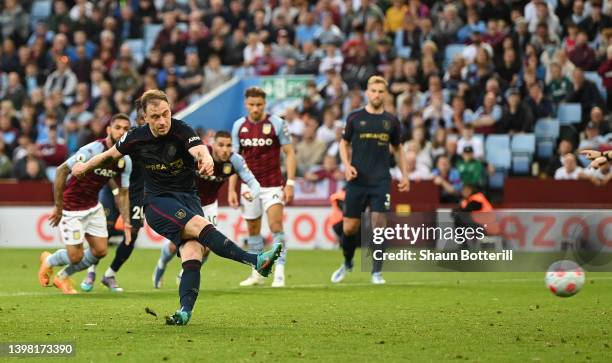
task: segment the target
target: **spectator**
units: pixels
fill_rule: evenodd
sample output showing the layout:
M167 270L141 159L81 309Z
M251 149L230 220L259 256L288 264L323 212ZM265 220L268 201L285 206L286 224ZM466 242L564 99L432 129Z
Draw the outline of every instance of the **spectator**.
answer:
M443 13L436 23L433 34L435 41L443 47L452 42L457 38L457 34L462 25L462 21L458 14L456 6L453 4L446 4L444 7Z
M557 149L557 153L549 160L545 170L546 170L546 176L550 177L554 177L556 170L563 166L563 155L573 152L574 147L571 140L565 139L561 139L558 145Z
M578 151L587 150L598 150L603 145L607 143L606 139L602 137L599 133L599 125L593 122L589 122L585 128L584 137L581 141L578 147Z
M55 91L60 91L64 97L64 101L68 104L72 103L78 81L76 76L69 67L69 60L67 56L62 56L56 61L57 70L50 74L44 86L45 95L48 97Z
M533 132L535 120L528 105L522 102L520 92L518 89L512 88L507 93L507 103L504 108L502 118L497 125L497 131L501 133L509 133L511 134L523 132Z
M58 138L57 133L57 125L50 125L48 131L48 140L44 143L38 145L39 151L38 156L44 161L47 166L51 166L56 167L62 164L66 159L68 155L68 150L64 143L64 140Z
M485 171L483 163L479 160L474 158L473 148L471 146L467 146L463 148L462 159L458 162L457 169L459 172L461 178L461 182L465 185L468 184L478 186L480 187L484 185L484 173Z
M546 88L546 92L550 95L553 102L557 104L565 100L572 87L572 84L568 77L565 76L562 72L561 66L558 63L554 62L549 65L550 71L550 79L548 83Z
M10 157L9 157L6 149L6 145L4 141L0 140L0 179L10 178L12 174L12 170L13 168L12 163Z
M606 58L601 64L598 69L598 73L602 79L604 87L605 87L608 94L612 95L612 44L608 46L606 53ZM607 106L608 110L612 110L612 96L607 98Z
M24 157L17 160L14 166L13 175L16 178L21 181L26 180L35 180L39 181L46 180L45 169L46 171L46 164L39 158L37 146L31 143L26 147L27 153Z
M298 175L302 176L314 166L322 162L327 146L324 142L316 139L316 135L318 123L313 117L305 113L304 118L304 122L305 126L302 140L296 145L296 154Z
M315 22L314 14L310 12L302 12L299 17L299 21L300 25L296 29L296 45L301 46L306 42L311 42L315 40L315 36L320 28Z
M328 13L324 13L322 17L322 26L316 29L313 35L314 40L315 40L320 44L342 44L344 40L344 35L341 31L339 27L334 24L332 14ZM306 40L312 40L311 38Z
M421 125L422 126L415 126L411 131L411 140L405 143L404 148L406 152L413 151L416 155L418 167L419 170L425 168L431 170L433 164L431 152L431 142L427 140L425 128Z
M588 179L587 174L585 174L583 168L578 165L576 156L572 153L568 153L562 156L562 167L558 168L555 172L554 177L555 180L571 180Z
M535 82L529 87L529 95L526 99L525 102L530 111L534 118L536 120L553 116L553 106L551 101L545 96L539 83Z
M477 159L484 159L484 148L483 141L481 137L475 138L474 135L475 130L472 124L466 124L462 131L462 135L457 142L457 154L463 155L465 148L469 146L472 149L473 157Z
M314 182L318 182L323 180L334 181L339 181L344 179L344 173L339 169L337 160L334 156L326 154L323 159L323 162L322 166L315 166L309 171L305 173L304 178L309 181Z
M4 7L0 15L0 26L2 38L6 39L14 37L20 41L24 41L28 38L29 26L29 15L16 0L4 0Z
M9 72L7 79L7 86L3 99L11 101L15 109L21 109L26 96L26 92L21 83L19 76L16 72Z
M429 168L424 165L417 162L417 154L413 151L407 151L405 157L406 170L408 174L409 180L413 181L417 181L429 180L433 178L433 176ZM402 180L402 174L400 168L396 165L390 172L393 180Z
M587 34L583 31L579 31L576 40L576 44L574 48L568 53L568 57L571 62L577 67L586 70L593 70L596 60L596 55L594 50L589 46L588 42L588 38Z
M205 94L209 92L223 84L229 80L231 76L221 65L219 57L215 55L211 55L204 69L204 73L203 92Z
M579 131L582 131L588 120L590 110L594 107L604 107L604 103L601 95L597 87L592 81L585 79L584 72L581 68L576 68L572 74L573 86L566 98L566 102L571 102L580 103L582 107L582 122L579 126Z
M323 122L321 126L317 130L316 135L316 139L322 142L329 146L335 139L336 135L336 123L335 116L334 112L332 108L328 106L323 111Z
M182 73L178 80L179 85L183 92L188 95L193 94L199 94L199 92L202 88L204 79L202 69L200 65L199 57L197 52L192 51L188 53L187 52L185 69Z
M612 18L607 15L602 13L602 4L601 0L595 0L590 2L590 13L581 22L576 22L581 29L588 35L588 39L590 42L594 41L602 29L608 28L612 27Z
M132 63L132 58L128 56L122 56L118 59L119 65L115 70L111 72L112 84L115 91L121 91L131 96L141 85L142 80Z
M434 184L440 188L440 203L457 203L463 186L459 172L456 168L452 167L450 160L447 155L441 155L436 161L436 167L433 171L434 178L433 179Z
M591 181L594 185L599 186L606 186L612 179L612 169L610 163L604 163L600 168L596 169L591 169L585 170L586 178Z
M590 114L590 120L589 122L594 124L598 129L600 135L605 135L612 132L612 126L611 128L612 121L609 119L605 119L603 111L601 107L592 107Z
M495 132L496 124L502 119L502 108L496 104L496 95L492 92L487 92L484 98L483 105L476 110L474 114L475 119L473 125L477 133L487 134Z

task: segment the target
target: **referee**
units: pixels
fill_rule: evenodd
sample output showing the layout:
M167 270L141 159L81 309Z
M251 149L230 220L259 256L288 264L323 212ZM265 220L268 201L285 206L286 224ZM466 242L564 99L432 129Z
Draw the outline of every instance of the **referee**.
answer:
M362 109L356 110L348 116L339 151L344 166L347 183L341 243L345 262L331 276L332 283L340 283L353 266L353 259L357 243L361 220L361 213L370 207L373 228L387 226L385 213L390 211L390 187L391 181L389 159L390 145L397 165L401 167L402 178L398 186L400 191L409 191L409 183L403 155L400 146L400 121L393 115L384 111L384 100L387 94L388 85L385 79L379 76L373 76L368 79L366 94L369 103ZM371 280L373 284L385 284L381 273L382 263L374 260Z

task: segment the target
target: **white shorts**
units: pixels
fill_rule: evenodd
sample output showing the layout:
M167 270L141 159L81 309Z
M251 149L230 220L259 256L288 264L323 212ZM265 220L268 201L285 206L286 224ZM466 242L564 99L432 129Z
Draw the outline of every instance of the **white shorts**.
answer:
M106 217L102 206L99 202L96 206L90 209L81 211L63 211L59 226L60 230L60 234L62 241L65 245L77 245L82 244L86 233L93 236L107 238L108 236Z
M260 193L258 198L251 201L246 200L242 194L250 190L246 184L242 184L241 188L241 204L243 217L248 220L259 219L265 211L267 211L272 205L279 204L284 205L283 199L284 195L282 186L274 187L261 187Z
M216 227L217 225L218 205L217 201L216 201L212 203L201 207L205 218Z

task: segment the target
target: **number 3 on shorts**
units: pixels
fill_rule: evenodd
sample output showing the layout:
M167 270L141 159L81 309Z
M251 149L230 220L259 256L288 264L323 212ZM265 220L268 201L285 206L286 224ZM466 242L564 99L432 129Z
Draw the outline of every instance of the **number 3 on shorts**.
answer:
M385 209L389 210L390 208L390 195L391 194L387 193L385 195L385 204L384 202Z
M144 207L142 206L134 206L132 209L133 214L132 217L133 220L139 220L144 219Z

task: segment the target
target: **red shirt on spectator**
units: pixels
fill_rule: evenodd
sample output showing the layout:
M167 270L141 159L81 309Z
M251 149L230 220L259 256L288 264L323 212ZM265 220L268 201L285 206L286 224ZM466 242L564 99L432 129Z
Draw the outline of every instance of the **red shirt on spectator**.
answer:
M61 165L66 158L68 153L67 148L63 143L50 141L46 143L39 145L40 156L47 165L48 166L57 166Z

